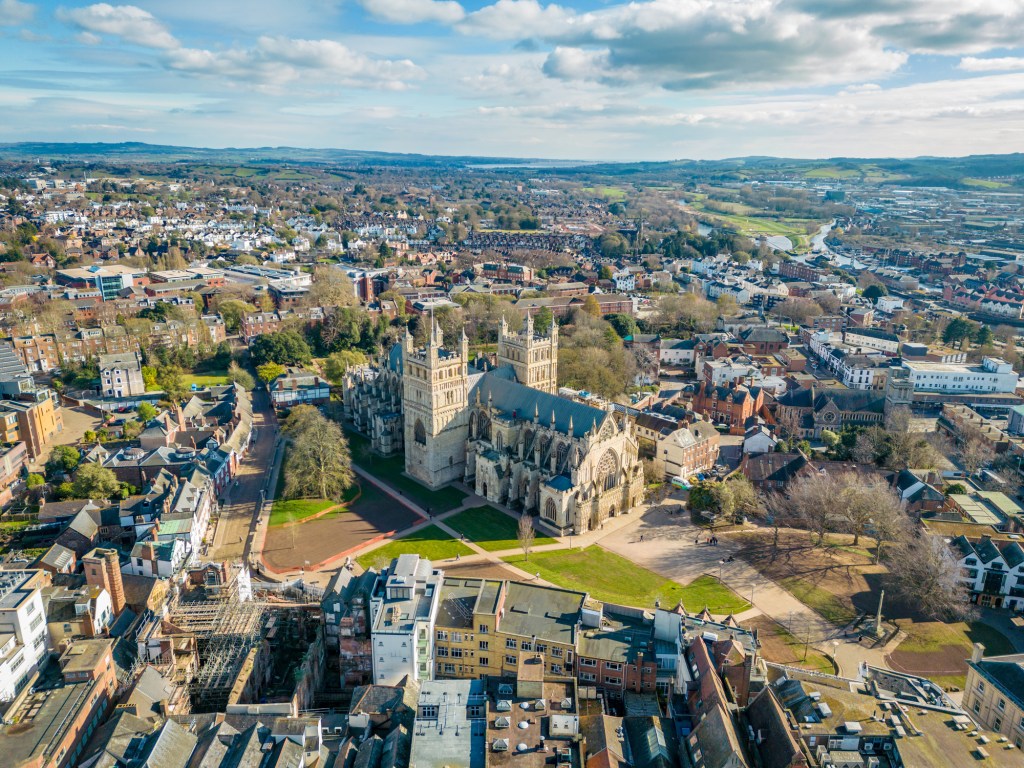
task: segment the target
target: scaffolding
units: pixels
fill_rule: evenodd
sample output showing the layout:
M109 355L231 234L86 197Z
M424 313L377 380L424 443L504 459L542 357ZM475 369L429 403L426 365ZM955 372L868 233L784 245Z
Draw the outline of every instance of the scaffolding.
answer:
M263 626L268 606L239 591L237 578L233 578L223 589L218 590L214 599L182 600L179 595L173 599L168 619L178 630L193 634L196 638L199 661L198 672L188 685L194 712L223 710L244 662L252 650L261 643Z

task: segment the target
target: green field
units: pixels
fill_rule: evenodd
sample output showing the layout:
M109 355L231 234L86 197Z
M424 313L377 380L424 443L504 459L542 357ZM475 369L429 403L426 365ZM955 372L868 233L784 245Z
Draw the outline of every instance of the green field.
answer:
M810 246L810 237L805 230L807 226L818 227L822 222L806 219L784 218L772 218L734 213L720 213L699 200L695 199L688 205L700 218L710 225L719 228L734 231L741 235L755 239L761 235L772 236L776 235L788 237L793 243L796 251L807 250ZM736 211L748 208L739 204L719 203L714 204L735 206Z
M1011 185L1006 183L992 180L968 177L961 179L961 183L969 186L987 189L996 189L1005 188Z
M222 372L213 372L198 374L185 374L182 376L185 386L190 387L194 384L199 387L205 388L206 387L219 386L228 384L230 382L226 370Z
M352 458L354 463L381 482L392 487L432 514L447 512L461 506L467 495L453 486L444 487L435 491L429 489L404 474L404 456L381 457L370 451L369 440L362 435L346 430L345 434L350 444Z
M362 568L366 569L379 563L387 564L390 560L403 554L416 554L431 560L445 560L461 555L474 554L470 548L448 535L445 531L434 525L429 525L422 529L371 551L357 558L356 561Z
M614 202L622 201L626 199L627 195L626 191L620 187L612 186L599 186L595 187L583 187L580 191L584 193L601 197Z
M827 166L825 167L815 168L807 171L804 175L809 178L847 179L848 178L858 177L861 175L860 171L853 169L843 169L833 166Z
M696 612L706 607L714 614L738 613L749 608L749 604L711 576L701 576L685 587L637 565L614 553L596 546L583 549L561 550L532 553L528 560L521 555L503 558L506 562L530 573L540 573L542 578L554 584L570 589L587 592L597 600L652 609L657 600L663 608L671 608L681 601L688 612Z
M446 524L483 549L492 552L520 548L517 536L518 524L516 519L490 506L467 509L446 520ZM555 539L535 534L534 546L557 543Z

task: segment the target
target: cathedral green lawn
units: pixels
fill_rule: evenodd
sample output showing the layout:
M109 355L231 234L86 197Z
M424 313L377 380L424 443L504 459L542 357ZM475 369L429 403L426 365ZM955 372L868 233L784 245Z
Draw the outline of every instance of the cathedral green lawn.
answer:
M486 551L493 552L519 548L517 519L491 506L466 509L445 520L446 524ZM556 539L536 534L533 546L537 546L556 543Z
M365 569L379 562L389 563L391 559L403 554L417 554L427 559L438 561L453 558L457 555L466 555L473 554L472 550L464 544L456 540L437 526L429 525L417 531L371 551L357 558L358 564Z
M337 503L333 501L324 499L292 499L290 500L274 500L269 521L269 526L278 526L303 520L324 511Z
M702 576L685 586L663 578L654 572L641 567L618 555L597 546L591 546L583 549L559 550L532 553L528 560L522 555L506 557L504 561L530 573L540 573L542 579L562 587L587 592L596 600L652 609L657 599L663 608L673 608L680 600L688 612L701 611L705 606L714 614L740 613L750 607L748 603L711 576Z
M278 499L273 502L269 522L269 526L277 526L304 520L320 513L333 506L340 507L331 515L347 511L349 503L363 494L360 484L356 483L344 492L341 502L319 498L315 499ZM379 495L374 487L370 494Z
M466 494L453 486L443 487L437 490L431 490L404 474L404 455L384 457L375 454L371 451L368 438L347 429L345 433L349 442L353 462L369 474L398 491L422 508L436 514L447 512L460 506L466 498Z

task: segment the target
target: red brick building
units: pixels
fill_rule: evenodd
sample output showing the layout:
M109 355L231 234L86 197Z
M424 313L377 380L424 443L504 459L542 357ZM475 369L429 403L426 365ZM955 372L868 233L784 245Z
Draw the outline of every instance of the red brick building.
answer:
M759 413L763 406L763 390L759 387L750 387L743 385L715 386L703 381L698 384L693 396L693 410L703 415L716 424L723 424L728 427L729 435L745 435L747 422Z

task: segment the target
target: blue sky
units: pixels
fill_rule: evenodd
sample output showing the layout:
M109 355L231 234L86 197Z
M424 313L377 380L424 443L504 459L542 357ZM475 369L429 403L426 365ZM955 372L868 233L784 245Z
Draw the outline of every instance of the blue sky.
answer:
M1024 150L1024 0L650 0L547 3L531 0L142 0L130 4L0 0L0 141L140 141L201 146L311 146L406 152L623 160L725 157L758 154L806 157L944 155Z

